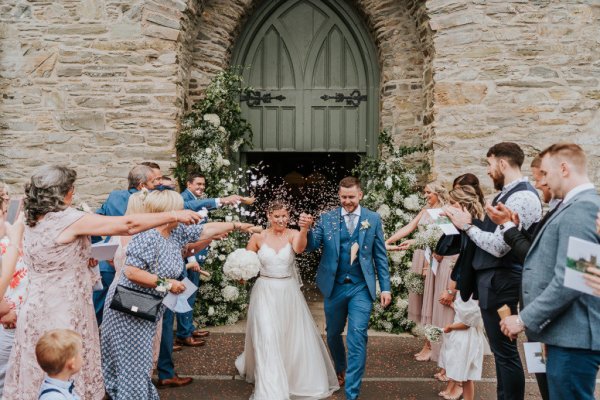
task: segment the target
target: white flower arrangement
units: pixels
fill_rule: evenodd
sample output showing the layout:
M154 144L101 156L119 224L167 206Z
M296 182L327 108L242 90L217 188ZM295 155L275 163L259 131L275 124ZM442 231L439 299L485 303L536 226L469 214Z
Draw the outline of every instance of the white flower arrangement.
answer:
M213 316L215 313L215 308L213 306L209 306L208 310L207 312L208 316Z
M257 276L259 272L261 263L256 253L245 249L237 249L228 255L223 266L223 273L229 278L233 280L248 280Z
M221 293L225 301L229 302L237 300L239 296L239 290L236 286L226 285L221 291Z
M384 182L384 185L387 190L390 190L392 188L393 184L393 180L392 176L388 176Z
M422 249L428 248L434 249L442 236L443 232L439 226L435 224L427 224L424 229L421 229L415 234L413 248Z
M405 198L403 202L404 207L408 210L412 211L416 211L420 210L421 206L421 203L417 194L411 194L411 195Z
M404 298L398 298L396 302L396 307L402 312L406 312L406 311L408 307L408 300Z
M389 206L385 204L383 204L377 209L376 213L377 212L383 220L385 220L389 218L391 214L391 210Z
M389 254L391 261L395 264L401 264L406 254L406 252L404 251L391 251L387 254Z
M400 286L402 283L402 277L396 274L395 274L390 277L390 283L394 286Z
M441 338L443 333L442 329L436 326L430 325L425 325L423 329L424 329L424 334L425 338L431 342L438 342Z
M404 283L406 288L410 293L419 294L423 294L424 290L424 279L423 275L418 273L408 272L404 278Z
M221 125L221 121L219 116L216 114L205 114L203 117L204 120L212 124L213 126L218 127Z

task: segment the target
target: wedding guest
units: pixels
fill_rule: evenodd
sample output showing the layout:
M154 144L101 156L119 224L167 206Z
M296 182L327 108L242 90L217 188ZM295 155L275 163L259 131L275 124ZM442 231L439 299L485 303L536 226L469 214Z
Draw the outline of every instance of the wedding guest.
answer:
M163 175L159 165L155 162L149 161L146 161L139 164L145 166L146 166L152 169L153 174L152 179L147 182L147 189L152 190L158 189L158 190L162 189L162 183Z
M453 323L449 324L444 327L443 341L439 365L444 368L450 381L446 389L438 394L446 400L457 400L462 397L466 400L474 400L475 394L474 381L481 380L484 355L485 355L487 343L483 329L483 323L480 310L476 300L470 299L465 303L459 296L454 302L455 317Z
M209 331L197 329L194 325L193 314L197 291L188 298L188 304L193 308L190 312L176 314L167 308L163 314L162 327L162 334L157 368L159 380L158 387L176 386L182 381L176 379L175 369L172 356L173 351L182 346L196 347L206 345L204 338L209 335ZM233 195L221 198L206 198L205 194L206 182L205 176L198 172L192 172L187 176L186 190L180 194L184 201L184 208L199 211L203 209L207 211L215 209L225 205L233 205L239 203L241 196ZM197 287L200 283L200 273L199 266L202 264L208 250L207 247L211 240L198 242L198 246L193 246L195 250L200 250L194 255L198 263L198 268L184 269L182 279L186 277ZM174 346L173 327L175 316L177 320L177 328Z
M71 208L75 187L76 171L62 166L44 166L37 169L25 187L24 205L26 221L23 261L28 265L29 282L28 295L19 313L19 322L16 328L14 347L10 358L3 396L8 399L18 398L24 400L35 399L43 379L42 371L37 367L34 354L35 344L45 331L59 328L72 329L83 337L83 356L86 361L75 379L76 391L85 399L103 399L104 387L101 374L99 336L92 301L92 288L98 277L88 268L91 235L122 235L133 234L174 221L193 223L199 221L200 217L190 210L161 213L113 217L85 213Z
M595 333L600 325L600 298L564 286L568 244L571 237L598 244L600 240L593 221L600 207L600 197L590 180L587 171L587 157L579 145L571 143L557 143L540 152L543 181L549 188L554 197L564 199L553 215L542 228L534 240L525 261L523 273L523 308L519 314L504 318L501 323L502 331L509 337L513 338L525 329L529 339L545 343L547 347L546 370L547 371L550 399L576 399L593 400L597 376L600 366L600 338Z
M435 284L434 277L429 264L425 257L425 251L417 248L414 252L412 261L411 272L425 276L424 294L409 293L409 302L408 313L409 319L418 324L431 324L432 320L434 299L434 288ZM397 248L389 246L397 241L408 236L420 226L433 222L426 210L430 208L439 208L444 205L447 199L447 190L441 185L435 182L429 182L424 189L424 195L426 202L426 206L418 213L416 217L386 240L386 246L391 250L404 250L409 248L414 243L414 239L406 240ZM430 359L431 353L431 343L426 339L424 345L420 352L414 355L417 361L426 361Z
M134 236L127 246L125 268L119 279L119 285L160 296L164 296L168 291L177 295L185 290L184 284L178 280L184 268L181 252L185 245L238 229L247 229L253 225L237 223L202 223L185 226L172 219L164 222L155 229L146 231ZM105 381L106 391L112 400L129 399L158 399L158 393L151 381L152 359L152 345L158 323L147 320L106 307L102 330L102 369ZM150 192L145 201L145 209L156 214L182 212L183 200L179 194L172 190ZM191 383L192 378L180 378L176 374L167 382L159 380L162 386L181 386ZM107 296L107 303L111 302L116 289L111 289ZM165 307L161 307L158 317L163 313Z
M478 297L485 328L495 358L497 381L497 396L499 400L524 399L525 379L516 341L512 341L499 330L500 318L496 310L506 304L513 313L517 313L522 270L522 263L510 252L510 248L504 241L501 229L486 215L481 228L473 225L471 213L450 206L445 212L456 227L465 232L476 245L472 266L474 270L475 283L471 288L464 286L459 288L462 294L468 299L477 287ZM521 173L521 168L525 154L517 144L509 142L502 142L491 147L487 152L488 174L494 183L495 189L501 192L493 199L492 206L501 202L511 209L519 213L522 225L528 229L541 218L541 204L536 190Z
M47 375L43 382L39 391L39 400L81 400L74 388L74 382L71 378L80 371L84 362L82 355L82 338L77 332L67 329L56 329L48 331L42 335L37 343L35 350L37 360L41 368Z
M143 165L136 165L130 171L128 175L128 190L115 190L110 193L107 199L95 213L106 216L124 216L130 196L135 193L145 188L146 189L153 187L153 181L155 176L154 172L150 167ZM101 325L106 294L115 276L115 269L111 262L107 260L103 260L99 262L99 268L102 281L102 289L93 292L93 300L97 322L99 326ZM98 242L104 240L99 237L93 237L91 242ZM108 236L105 241L111 240Z
M0 181L0 223L2 230L0 244L0 250L3 260L0 264L2 270L0 274L0 293L6 293L0 305L0 398L2 398L5 376L14 339L14 330L17 314L25 295L27 284L27 268L22 259L22 241L24 224L22 217L17 219L13 225L4 222L9 198L7 185Z

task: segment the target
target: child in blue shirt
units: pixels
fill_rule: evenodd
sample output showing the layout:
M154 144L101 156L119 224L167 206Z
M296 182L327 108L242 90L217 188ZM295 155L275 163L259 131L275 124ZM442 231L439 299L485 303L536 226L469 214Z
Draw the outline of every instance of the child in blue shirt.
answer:
M54 329L46 332L39 340L36 346L36 356L39 366L48 374L41 385L38 400L81 400L74 389L74 383L71 377L80 371L83 363L82 354L82 339L80 335L74 331L67 329Z

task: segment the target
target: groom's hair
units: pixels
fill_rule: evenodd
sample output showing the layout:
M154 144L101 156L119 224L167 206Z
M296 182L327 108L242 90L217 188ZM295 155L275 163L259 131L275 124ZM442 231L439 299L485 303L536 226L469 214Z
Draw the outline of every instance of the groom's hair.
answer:
M349 188L356 187L361 190L361 184L359 179L355 177L351 176L349 176L344 178L340 181L339 186L341 188Z

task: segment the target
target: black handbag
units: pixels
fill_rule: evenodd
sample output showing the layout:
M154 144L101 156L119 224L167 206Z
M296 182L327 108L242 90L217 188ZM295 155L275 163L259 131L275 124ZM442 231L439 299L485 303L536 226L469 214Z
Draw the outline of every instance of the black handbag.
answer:
M156 322L161 305L163 301L163 296L158 295L127 287L119 284L116 288L109 308L153 322ZM155 268L158 267L158 251L155 262ZM124 275L124 267L120 273Z
M109 308L134 316L153 322L156 322L157 318L163 299L163 297L124 286L119 284L116 288Z

